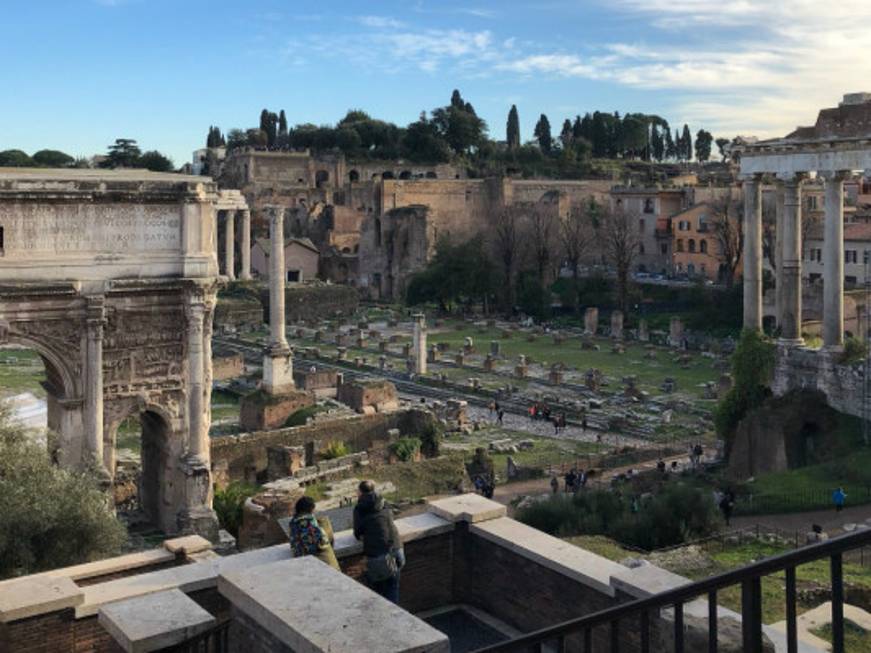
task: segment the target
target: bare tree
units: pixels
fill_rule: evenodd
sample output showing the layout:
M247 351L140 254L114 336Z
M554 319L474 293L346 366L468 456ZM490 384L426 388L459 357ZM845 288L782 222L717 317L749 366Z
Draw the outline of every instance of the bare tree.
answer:
M524 208L524 229L525 239L534 262L539 286L543 289L547 287L553 276L554 268L558 265L559 259L557 253L559 238L559 221L557 213L557 207L547 199Z
M599 207L591 197L588 203L572 206L567 216L561 221L559 235L565 261L572 271L573 289L573 299L576 311L580 304L578 294L580 263L591 249L595 239L594 222L598 215Z
M494 256L500 268L503 285L503 309L510 311L514 305L514 278L521 258L522 222L522 213L517 206L509 206L504 208L494 216L494 220L490 242Z
M710 221L710 225L719 248L720 270L721 281L729 288L733 287L735 273L742 257L744 245L743 220L743 204L730 189L726 189L721 195L711 200L712 217Z
M598 233L605 257L616 273L618 307L625 313L627 309L629 276L633 263L640 252L641 239L637 224L637 216L631 215L619 208L615 210L609 210L603 214Z

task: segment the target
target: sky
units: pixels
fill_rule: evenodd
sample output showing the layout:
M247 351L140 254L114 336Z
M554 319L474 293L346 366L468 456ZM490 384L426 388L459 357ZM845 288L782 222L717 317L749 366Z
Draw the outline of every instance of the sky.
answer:
M257 126L261 109L286 110L289 123L334 124L351 107L405 126L422 112L447 104L455 87L488 123L491 137L503 139L510 104L518 105L523 140L530 139L537 117L544 112L557 132L564 118L594 110L657 113L673 124L707 129L717 136L777 136L814 121L819 108L835 106L845 92L871 90L871 0L593 0L410 0L293 2L286 0L0 0L0 149L60 149L78 157L102 153L116 137L136 138L143 149L159 149L181 166L205 140L209 124L227 130Z

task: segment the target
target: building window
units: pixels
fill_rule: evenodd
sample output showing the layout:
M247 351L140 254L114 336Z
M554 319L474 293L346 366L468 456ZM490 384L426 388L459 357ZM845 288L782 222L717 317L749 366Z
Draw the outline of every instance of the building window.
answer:
M707 244L706 240L702 239L699 244L701 254L707 254L708 252Z
M642 219L639 219L639 232L642 232L643 234L645 227L645 221L642 217Z
M678 252L682 252L684 251L684 247L683 240L679 238L676 242L676 251Z
M688 252L691 253L695 253L696 249L696 244L694 239L689 239L688 242Z
M644 213L654 213L654 202L652 198L648 198L644 200Z
M857 277L855 276L845 276L844 280L845 284L846 287L851 288L855 287L857 284Z
M857 250L845 250L845 264L857 264Z
M290 283L297 283L301 281L301 270L286 270L286 277L287 277L286 281Z

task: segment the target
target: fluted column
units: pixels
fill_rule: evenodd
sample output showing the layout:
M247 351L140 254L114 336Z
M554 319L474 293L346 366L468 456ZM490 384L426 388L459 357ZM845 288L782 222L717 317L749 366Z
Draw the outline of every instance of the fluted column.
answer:
M776 325L781 328L783 321L783 285L780 278L783 262L783 243L784 189L782 181L778 180L775 183L775 227L774 244L775 274L776 280L775 297Z
M743 324L744 328L761 331L762 327L762 220L760 182L756 176L745 179L743 183L744 195L744 206L743 227L745 242L744 247L743 270L743 282L744 288L743 307L744 313Z
M251 248L250 239L250 231L251 227L250 220L250 210L245 209L240 211L241 222L240 229L241 230L240 237L241 265L240 278L243 280L251 280L250 252Z
M783 324L781 330L781 337L784 343L796 345L802 344L801 330L802 316L801 273L801 256L802 252L801 237L801 184L804 176L798 174L784 179L784 203L782 269L778 280L783 282L782 298L783 302Z
M225 220L225 274L231 280L235 280L235 211L229 210L225 212L226 217Z
M270 346L274 348L288 348L285 333L285 260L284 245L283 210L279 207L273 207L270 218L270 237L271 241L270 262L270 276L269 280L270 292Z
M204 393L204 327L205 307L202 297L193 294L189 300L186 311L187 315L187 329L188 397L189 453L192 457L203 458L206 447L206 441L204 413L205 408Z
M823 262L824 266L823 311L823 334L824 346L830 348L840 348L843 344L844 322L844 303L843 299L844 267L843 182L847 173L835 172L824 175L825 183L825 210Z
M84 415L86 442L86 464L96 466L98 470L105 472L103 439L104 434L103 387L103 330L105 314L103 296L91 296L86 299L86 355L85 368L86 386Z

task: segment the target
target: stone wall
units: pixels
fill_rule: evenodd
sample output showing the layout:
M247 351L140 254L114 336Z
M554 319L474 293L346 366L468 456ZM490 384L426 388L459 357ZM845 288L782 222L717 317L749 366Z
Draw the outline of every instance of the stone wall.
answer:
M382 412L396 409L399 404L396 388L393 383L386 380L372 379L370 380L359 380L344 382L337 388L337 399L357 412L364 413Z
M839 353L820 350L813 350L801 347L785 347L779 346L777 350L775 373L772 389L777 396L781 396L792 390L804 389L818 390L824 394L829 405L840 412L858 417L862 417L863 371L861 365L841 365L838 361Z
M317 321L322 319L349 316L354 314L359 304L359 295L352 287L320 283L288 286L285 291L285 313L287 322L308 321ZM264 309L268 312L269 308L268 287L264 287L261 293L261 299Z
M240 480L245 478L246 468L264 476L268 467L267 448L273 446L304 446L311 441L317 444L331 440L345 442L353 452L372 449L375 443L389 440L388 430L396 428L403 435L414 435L420 433L432 416L426 411L410 409L372 415L363 415L295 427L212 438L211 443L212 462L214 466L226 466L230 480Z
M242 376L245 372L244 357L240 354L230 354L232 355L213 356L212 362L213 366L213 380L218 381L227 380Z

